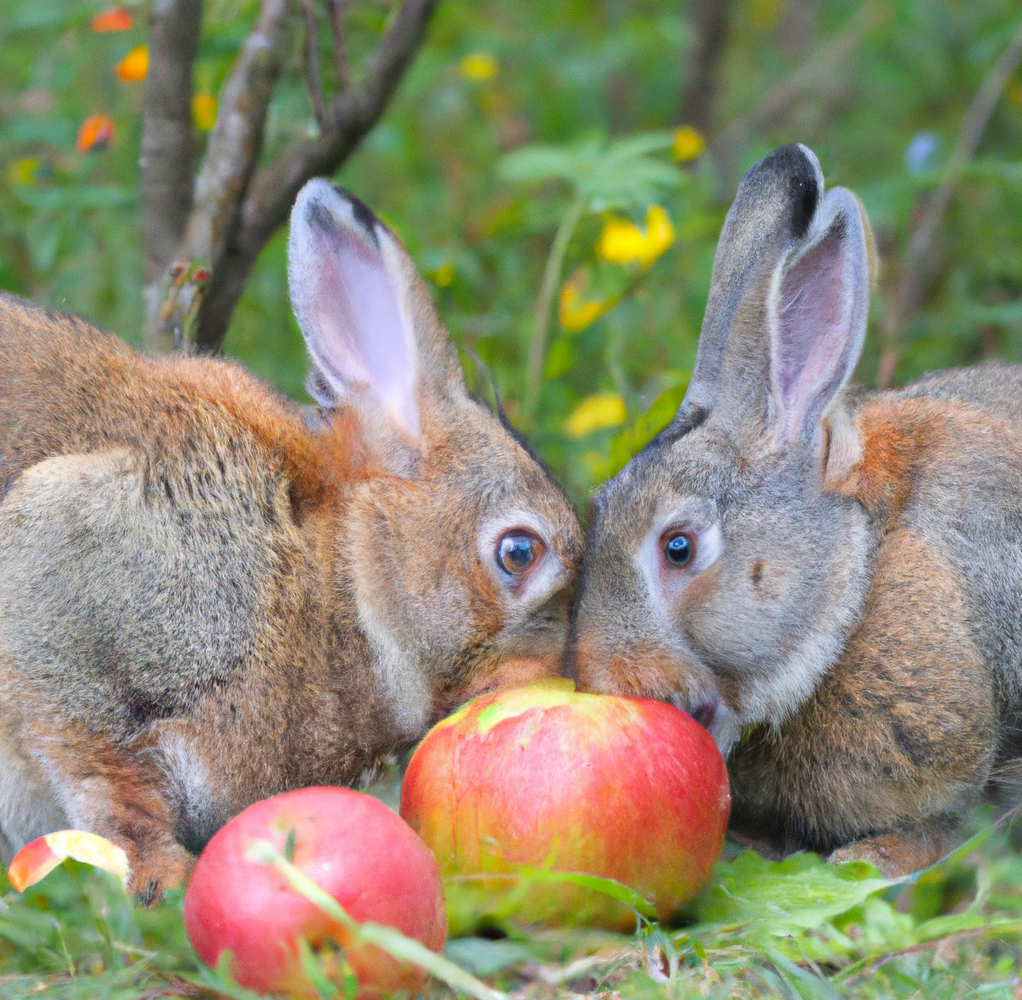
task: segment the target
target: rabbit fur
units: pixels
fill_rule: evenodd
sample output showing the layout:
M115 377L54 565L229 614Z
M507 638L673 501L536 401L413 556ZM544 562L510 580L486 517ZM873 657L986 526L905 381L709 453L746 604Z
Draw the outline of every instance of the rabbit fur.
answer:
M314 421L234 363L207 357L145 357L79 319L0 295L0 852L6 862L26 841L69 826L103 835L127 850L134 892L149 900L185 877L197 852L222 823L255 800L298 786L354 782L475 692L559 672L582 542L576 516L561 490L496 416L467 393L457 355L404 248L364 205L320 179L301 191L292 216L288 265L293 304L314 364L309 386L323 407ZM519 539L519 566L498 563L502 538Z
M570 661L582 688L671 700L708 726L728 760L733 795L732 832L772 854L805 849L872 862L891 876L937 861L949 845L956 819L1020 753L1022 678L1022 368L1000 363L930 375L898 391L868 393L846 386L862 352L869 300L872 242L863 207L847 189L826 191L817 158L805 146L791 144L770 154L746 173L722 230L692 379L674 422L596 496L575 608ZM680 537L675 564L668 559L667 542Z

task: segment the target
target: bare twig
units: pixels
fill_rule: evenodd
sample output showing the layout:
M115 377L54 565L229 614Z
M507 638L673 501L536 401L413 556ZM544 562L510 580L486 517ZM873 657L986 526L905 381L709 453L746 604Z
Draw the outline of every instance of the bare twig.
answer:
M263 0L259 19L245 41L234 66L221 91L218 114L194 188L194 200L176 258L164 275L155 303L159 312L151 320L160 342L179 345L185 333L185 316L197 303L193 283L174 284L182 266L188 271L194 262L204 263L204 273L218 269L237 228L241 203L258 160L263 138L267 107L283 64L287 38L286 23L289 7L287 0Z
M730 0L693 0L691 7L691 17L696 39L688 60L691 67L682 97L680 122L694 127L705 134L709 132L713 121L719 69L728 33Z
M149 46L150 60L143 100L141 150L141 177L140 192L147 295L158 286L159 278L173 259L184 232L191 207L193 166L192 97L192 72L201 26L202 0L157 0L152 5Z
M325 111L319 64L318 39L318 21L313 0L302 0L306 26L306 80L316 122L322 129L325 119Z
M282 68L286 44L286 23L289 7L287 0L263 0L259 20L247 38L221 93L220 109L195 186L195 204L185 237L190 259L207 257L215 267L234 230L237 220L239 205L258 161L264 134L265 118L272 92Z
M923 276L937 230L949 206L954 189L963 169L976 152L1004 88L1022 61L1022 24L1020 24L1007 46L982 83L965 113L951 154L943 172L940 184L928 203L912 234L896 296L885 318L883 333L884 341L878 374L878 385L886 387L892 385L899 355L899 336L904 324L920 306L923 293Z
M338 90L343 90L350 83L350 74L342 24L342 0L326 0L326 5L333 37L338 78Z
M202 351L218 351L249 272L263 246L286 219L299 189L311 177L335 172L377 122L422 41L438 0L405 0L392 19L373 58L364 83L348 87L334 98L320 136L302 142L286 154L261 168L252 178L239 213L238 225L215 263L196 320L195 345Z

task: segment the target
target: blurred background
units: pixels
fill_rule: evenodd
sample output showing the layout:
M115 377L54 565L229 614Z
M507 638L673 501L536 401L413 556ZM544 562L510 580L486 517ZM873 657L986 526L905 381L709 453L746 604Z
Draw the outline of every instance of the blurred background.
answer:
M830 185L848 185L863 199L874 226L880 261L866 350L857 378L869 385L900 384L928 370L995 357L1022 361L1022 13L1014 0L439 0L425 38L380 119L335 176L373 208L408 245L463 356L469 383L491 399L487 368L512 421L524 431L579 504L670 418L691 372L719 229L741 173L773 147L797 140L815 149ZM149 4L128 2L121 8L78 0L0 0L0 288L85 316L132 343L144 343L144 254L139 196L143 94L146 86ZM304 402L305 352L287 301L285 232L279 229L260 253L231 321L223 348L287 393ZM328 93L333 47L326 21L309 22L310 3L296 3L288 16L283 68L270 99L259 160L265 164L318 133L314 88L309 86L310 27ZM189 94L198 157L216 121L221 89L261 8L251 0L207 0ZM359 78L397 6L387 0L341 2L351 75Z

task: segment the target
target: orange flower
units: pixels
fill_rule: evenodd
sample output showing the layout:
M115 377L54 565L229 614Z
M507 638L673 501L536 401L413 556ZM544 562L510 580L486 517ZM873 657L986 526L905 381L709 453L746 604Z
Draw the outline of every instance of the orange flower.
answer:
M116 32L129 30L134 27L134 22L130 14L122 7L114 7L102 12L95 17L91 24L91 32L98 33Z
M81 125L77 135L76 146L77 151L81 153L101 150L110 145L114 138L114 123L107 115L91 115Z
M65 860L71 858L106 870L126 882L128 875L128 862L124 851L103 837L88 832L75 830L65 830L45 835L29 843L14 856L8 871L8 877L13 887L20 892L42 879Z
M126 82L137 82L143 80L147 73L149 57L147 45L139 45L132 49L121 61L116 68L116 75Z

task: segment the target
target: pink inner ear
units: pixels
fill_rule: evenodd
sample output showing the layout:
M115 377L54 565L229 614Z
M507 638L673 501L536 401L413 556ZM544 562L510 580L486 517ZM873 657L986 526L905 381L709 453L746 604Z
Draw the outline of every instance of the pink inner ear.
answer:
M852 348L851 305L843 248L843 233L836 227L818 244L805 253L784 275L780 289L775 352L775 379L782 410L783 438L797 436L808 423L818 420L848 374L849 352Z
M343 398L346 388L356 384L364 385L385 410L388 418L413 438L419 434L415 363L412 334L402 314L394 286L380 252L349 227L339 226L328 232L316 232L315 273L313 283L312 322L307 338L312 355Z

